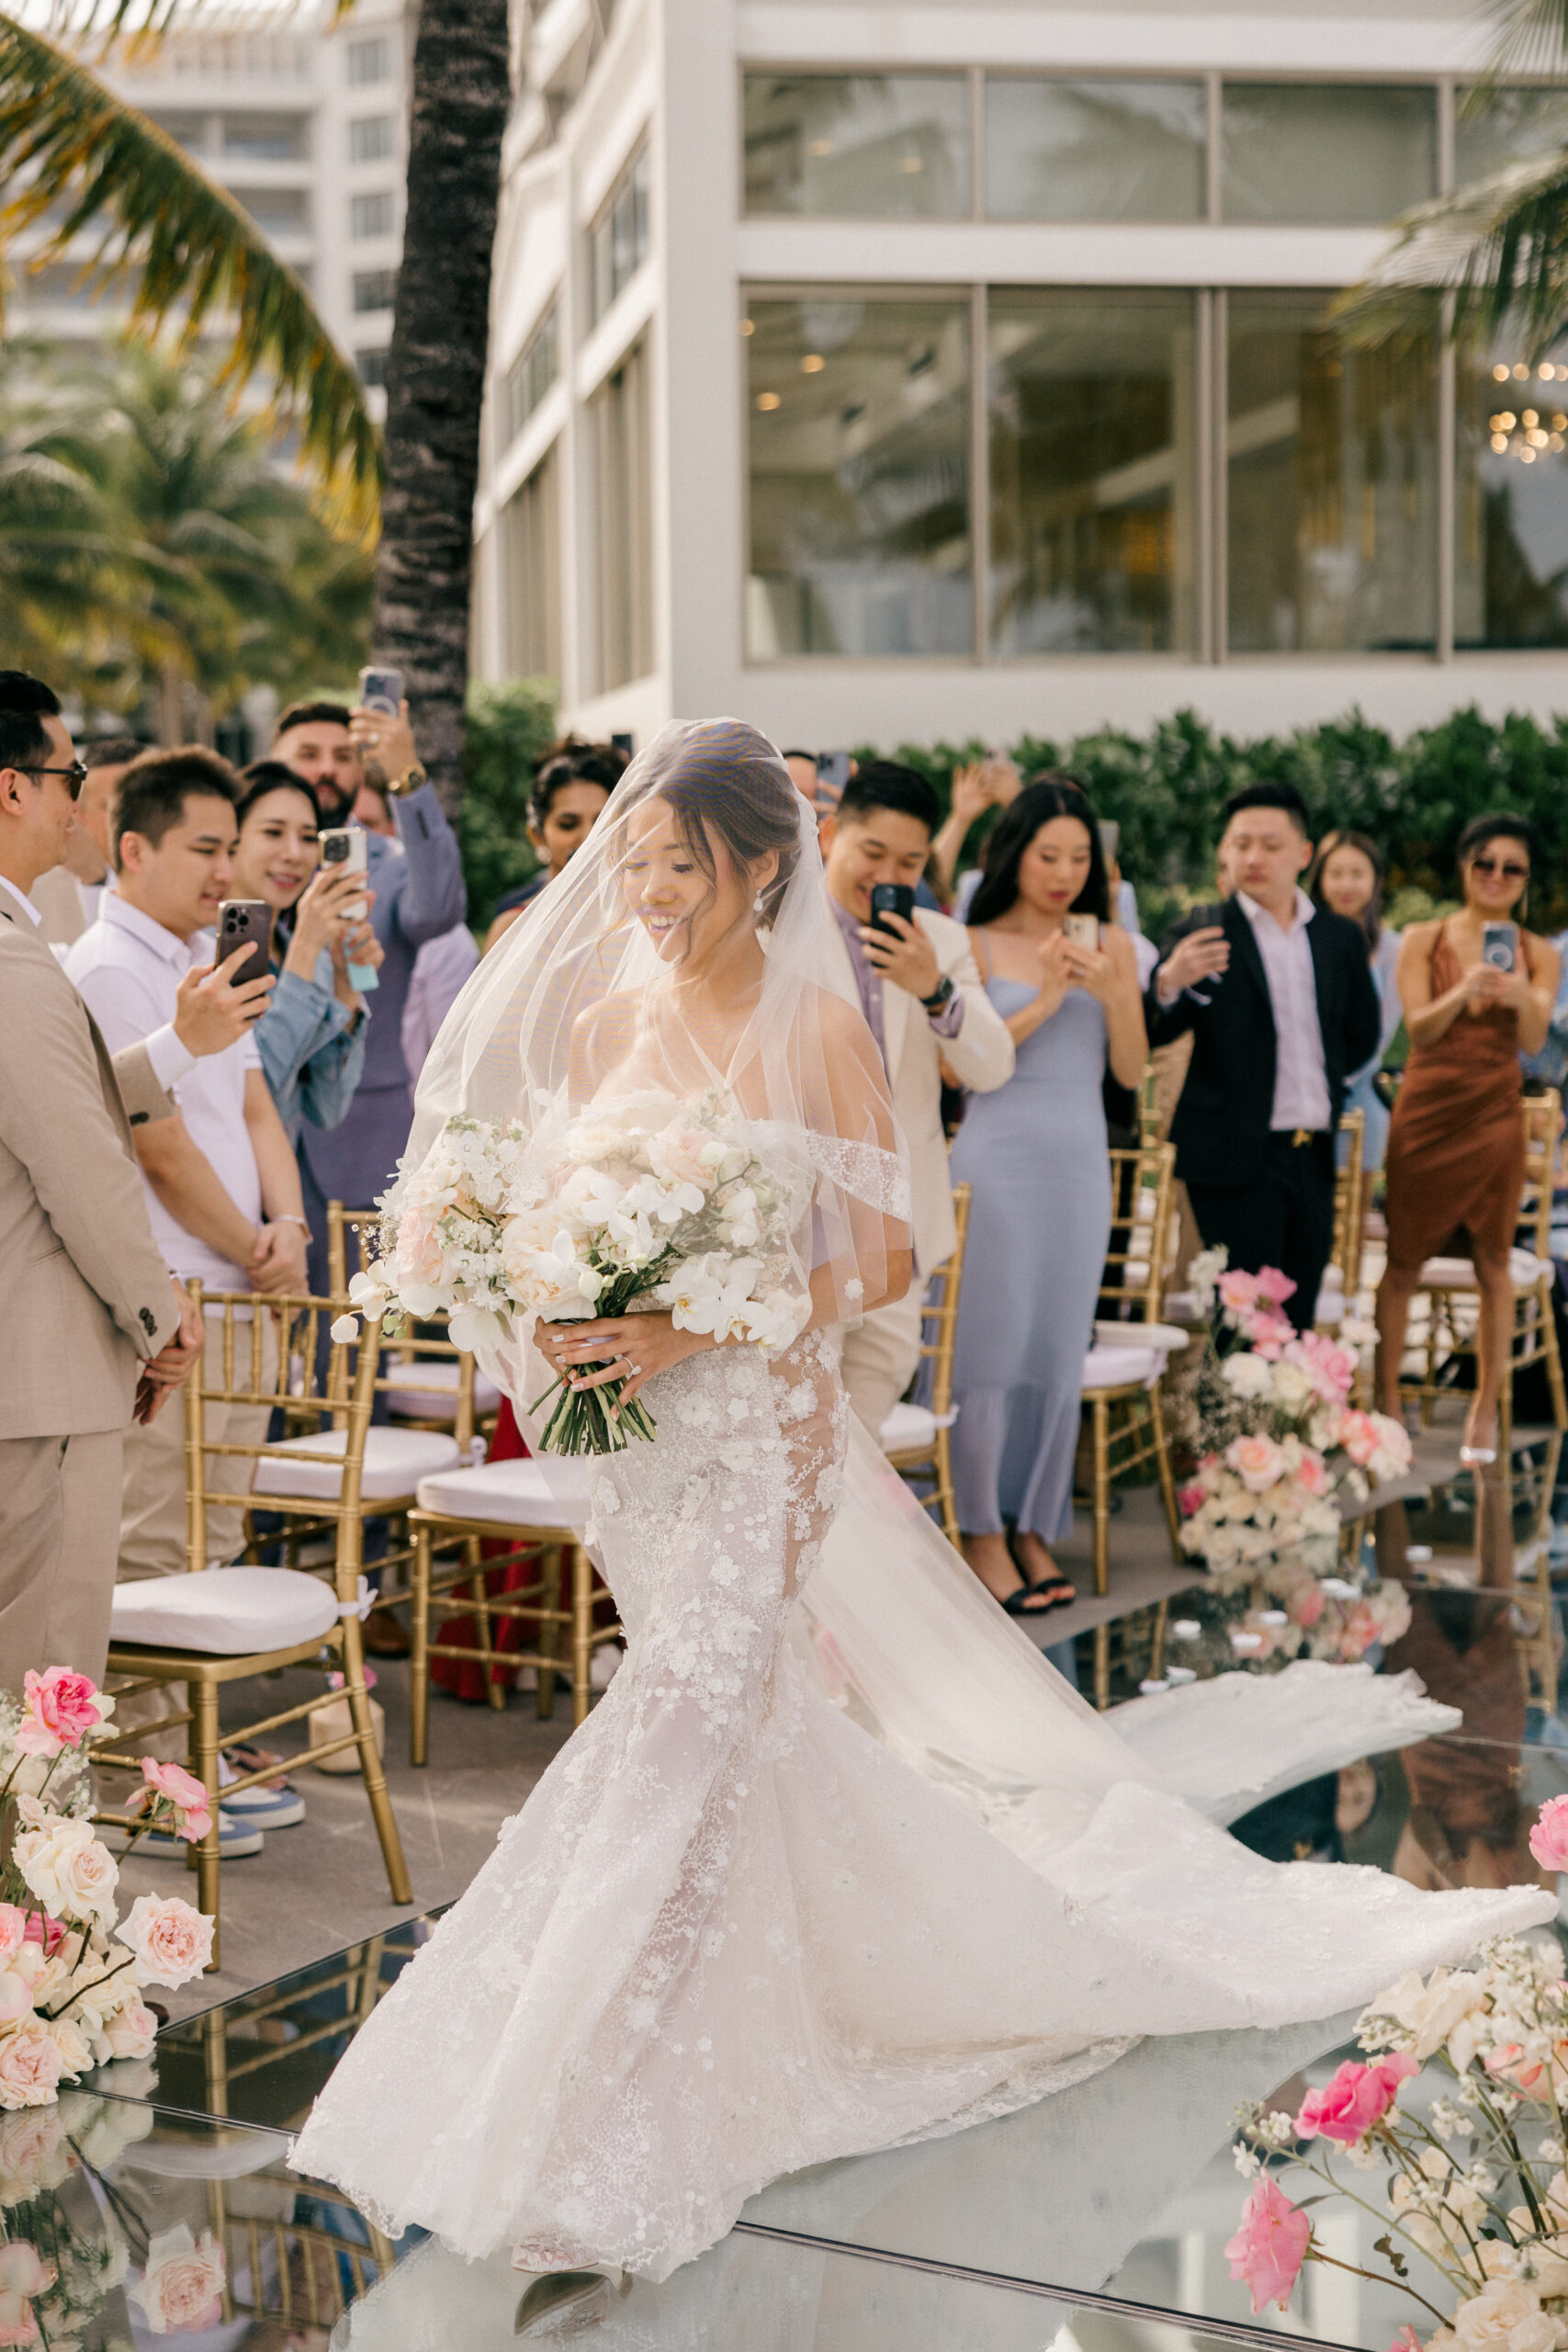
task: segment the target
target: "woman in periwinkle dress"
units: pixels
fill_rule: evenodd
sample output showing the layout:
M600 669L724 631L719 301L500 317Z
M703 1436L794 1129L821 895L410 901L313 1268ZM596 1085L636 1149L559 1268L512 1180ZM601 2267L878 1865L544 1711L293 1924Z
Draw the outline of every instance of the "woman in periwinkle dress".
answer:
M1082 1379L1109 1238L1111 1204L1102 1088L1107 1064L1122 1086L1137 1085L1147 1052L1134 945L1110 921L1108 879L1096 816L1082 790L1065 776L1044 775L1015 798L991 836L984 876L971 908L970 936L989 998L1007 1023L1018 1048L1015 1075L998 1091L971 1099L952 1155L953 1180L971 1184L972 1201L956 1340L953 1458L956 1506L965 1555L976 1574L1011 1613L1029 1619L1077 1598L1049 1549L1069 1532ZM1096 919L1098 946L1067 934L1069 916Z

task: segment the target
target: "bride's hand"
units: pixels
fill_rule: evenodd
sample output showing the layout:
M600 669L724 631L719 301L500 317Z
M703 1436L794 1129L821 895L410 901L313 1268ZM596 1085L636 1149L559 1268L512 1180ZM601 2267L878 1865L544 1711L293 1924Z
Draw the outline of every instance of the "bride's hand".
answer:
M622 1402L629 1400L651 1376L715 1344L709 1336L675 1329L669 1313L641 1313L619 1317L563 1323L536 1322L535 1345L540 1354L579 1391L626 1378ZM581 1369L588 1364L602 1367L589 1371Z

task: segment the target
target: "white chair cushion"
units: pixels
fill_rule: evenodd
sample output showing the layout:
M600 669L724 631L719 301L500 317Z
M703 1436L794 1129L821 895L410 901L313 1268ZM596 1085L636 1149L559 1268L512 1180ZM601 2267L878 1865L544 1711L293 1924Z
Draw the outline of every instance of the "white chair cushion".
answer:
M508 1526L581 1529L589 1515L592 1464L581 1458L553 1456L483 1464L472 1468L446 1470L421 1481L417 1495L420 1510L460 1519L482 1519Z
M1165 1350L1155 1346L1096 1345L1087 1352L1084 1362L1083 1385L1085 1390L1119 1388L1137 1384L1150 1388L1157 1383L1166 1360Z
M460 1367L455 1360L437 1358L387 1365L385 1373L389 1408L393 1415L420 1419L453 1419ZM497 1410L501 1393L495 1384L476 1369L474 1383L474 1410L480 1416Z
M283 1648L324 1636L338 1623L338 1605L333 1587L310 1575L276 1567L231 1566L118 1584L113 1594L110 1638L113 1643L239 1656Z
M911 1402L901 1401L895 1404L881 1427L880 1441L883 1451L889 1454L932 1447L939 1430L953 1426L956 1419L955 1410L940 1416L929 1408Z
M1176 1326L1159 1322L1146 1323L1111 1319L1097 1319L1093 1327L1096 1345L1115 1347L1125 1344L1148 1345L1168 1353L1180 1351L1190 1346L1190 1333Z
M1436 1257L1424 1261L1419 1280L1423 1285L1451 1288L1475 1288L1474 1264L1468 1259L1456 1257ZM1540 1260L1530 1251L1517 1248L1510 1251L1510 1278L1517 1287L1529 1288L1550 1270L1550 1261Z
M366 1501L412 1497L422 1479L457 1464L461 1455L455 1439L438 1431L372 1427L368 1430L360 1494ZM347 1431L327 1430L277 1443L321 1457L320 1464L302 1461L259 1458L253 1490L255 1494L331 1500L338 1499L342 1486L341 1464L346 1446Z

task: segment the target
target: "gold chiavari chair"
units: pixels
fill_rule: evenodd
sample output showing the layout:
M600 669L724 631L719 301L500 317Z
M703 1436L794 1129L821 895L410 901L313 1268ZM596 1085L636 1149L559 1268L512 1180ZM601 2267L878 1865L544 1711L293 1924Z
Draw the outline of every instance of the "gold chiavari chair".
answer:
M335 1302L307 1295L259 1299L252 1294L207 1293L191 1282L192 1304L207 1332L205 1353L185 1386L188 1573L118 1585L114 1597L108 1669L120 1679L119 1702L155 1690L169 1692L167 1713L95 1747L96 1765L135 1774L150 1734L186 1725L188 1763L211 1797L212 1826L194 1849L200 1907L217 1917L220 1907L220 1747L250 1743L306 1716L320 1699L312 1697L220 1735L219 1704L224 1688L293 1666L342 1673L351 1729L288 1758L299 1767L355 1747L395 1904L412 1900L404 1858L372 1727L361 1642L363 1519L376 1485L394 1484L403 1473L371 1453L370 1439L402 1436L369 1429L379 1346L377 1326L331 1347L335 1380L318 1377L319 1341ZM208 1566L208 1513L214 1506L251 1512L256 1507L331 1532L333 1557L326 1578L288 1567ZM286 1409L290 1422L317 1421L313 1434L243 1442L209 1436L205 1414L212 1403ZM265 1765L227 1783L235 1792L266 1781L277 1768ZM109 1811L98 1817L128 1828L131 1816ZM215 1930L211 1966L220 1965L220 1938ZM410 1431L423 1446L444 1442Z
M1524 1097L1521 1105L1526 1151L1526 1175L1518 1228L1526 1238L1511 1253L1510 1272L1515 1312L1500 1396L1500 1453L1506 1462L1512 1439L1514 1376L1537 1363L1545 1363L1555 1428L1568 1429L1568 1402L1554 1320L1551 1227L1562 1102L1556 1090ZM1438 1370L1450 1355L1475 1355L1479 1295L1473 1266L1470 1259L1439 1257L1428 1260L1422 1270L1420 1289L1427 1295L1429 1308L1422 1377L1401 1380L1401 1398L1418 1400L1424 1425L1430 1425L1434 1401L1443 1391Z
M477 1369L472 1354L441 1334L448 1319L440 1312L423 1319L420 1334L383 1340L378 1383L393 1423L430 1430L450 1430L465 1460L468 1460L476 1434L486 1435L493 1429L501 1391ZM350 1210L336 1200L328 1204L328 1282L333 1297L344 1297L351 1274L367 1268L375 1255L382 1212L375 1209Z
M919 1496L923 1507L936 1515L949 1542L957 1549L960 1540L953 1498L950 1434L955 1416L952 1404L953 1372L959 1302L971 1198L971 1186L965 1182L953 1188L956 1239L953 1254L931 1275L922 1326L920 1358L934 1364L930 1407L907 1401L897 1403L882 1425L880 1442L890 1464L908 1478L930 1484L930 1491Z
M1342 1115L1338 1132L1346 1140L1346 1155L1336 1173L1333 1235L1328 1264L1314 1308L1315 1329L1331 1334L1350 1309L1360 1286L1367 1176L1364 1164L1365 1113L1358 1108Z

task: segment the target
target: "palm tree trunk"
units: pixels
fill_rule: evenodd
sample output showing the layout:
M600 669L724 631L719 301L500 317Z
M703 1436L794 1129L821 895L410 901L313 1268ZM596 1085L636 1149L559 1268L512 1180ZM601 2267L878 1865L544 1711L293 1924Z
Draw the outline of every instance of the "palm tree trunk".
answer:
M421 754L450 814L460 801L468 661L472 522L489 328L491 272L499 195L501 145L510 101L507 0L423 0L414 59L405 231L389 360L384 489L373 630L376 661L402 670Z

